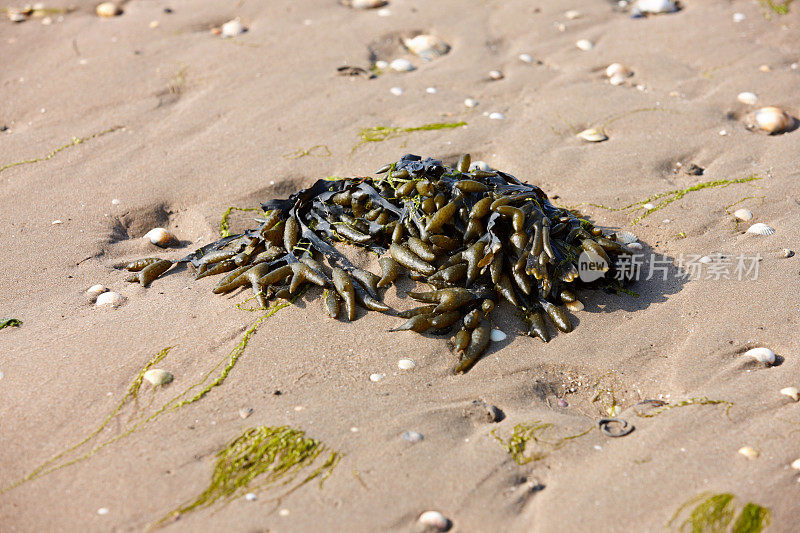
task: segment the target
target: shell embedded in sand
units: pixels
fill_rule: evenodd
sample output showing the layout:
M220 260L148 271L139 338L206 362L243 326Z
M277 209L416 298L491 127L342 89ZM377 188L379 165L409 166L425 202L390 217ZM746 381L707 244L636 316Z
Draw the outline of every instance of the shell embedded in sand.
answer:
M415 368L416 364L413 360L409 359L402 359L398 361L398 368L402 370L409 370Z
M766 365L774 365L776 358L776 354L771 349L763 347L749 349L744 355L751 357L762 363Z
M98 295L96 299L96 306L110 306L116 308L120 306L124 301L123 296L118 293L111 291L107 292L104 292Z
M611 77L610 76L609 83L614 86L619 86L624 84L626 80L626 77L621 75L615 75Z
M343 4L356 9L372 9L382 7L389 3L385 0L347 0L342 2Z
M224 38L231 38L240 35L245 32L245 28L242 24L238 18L225 23L221 27L221 36Z
M173 375L166 371L162 369L152 369L145 372L143 378L154 386L161 386L165 385L169 383L174 379Z
M98 284L96 284L87 289L86 294L92 301L96 300L99 295L109 290L105 286Z
M791 398L796 402L800 400L800 390L796 387L786 387L780 390L780 392L783 395Z
M121 8L116 4L112 2L104 2L96 6L96 14L101 17L108 17L106 18L114 17L121 14L122 12Z
M504 78L504 74L501 71L497 70L491 70L488 74L489 78L493 80L500 80Z
M417 432L413 431L407 431L401 435L401 438L409 442L414 443L420 442L424 439L423 435Z
M760 454L760 452L751 446L744 446L738 450L738 453L750 460L756 459Z
M419 516L418 521L423 527L433 529L439 531L447 531L450 527L450 520L441 513L437 511L425 511Z
M768 106L756 110L748 119L748 128L763 131L771 135L783 133L793 126L794 120L790 115L780 108L773 106Z
M634 233L626 231L620 231L615 234L617 242L619 242L627 245L633 243L638 242L638 237Z
M752 212L747 209L742 208L737 210L733 213L735 218L742 221L747 221L751 220L754 216Z
M619 63L613 63L607 67L605 73L606 77L611 78L615 76L620 76L624 78L632 76L633 72L631 71L625 66Z
M747 105L754 105L758 99L757 95L751 92L742 92L738 94L737 99L740 102Z
M424 35L418 35L411 39L404 39L403 43L408 50L426 61L430 61L448 53L450 49L450 46L434 35Z
M415 68L411 62L407 59L403 58L397 58L390 63L389 66L392 70L399 72L407 72L415 70Z
M370 381L374 382L378 382L384 379L385 378L385 374L381 373L374 373L369 376Z
M576 41L575 46L581 50L586 51L588 51L594 48L594 43L586 39L581 39L581 40Z
M163 248L168 246L175 240L175 236L170 232L163 228L154 228L145 234L144 238L149 239L151 243L155 245Z
M488 115L488 118L494 120L503 120L505 119L505 115L501 113L497 112L493 112Z
M533 63L534 59L532 55L525 53L521 53L518 57L520 61L527 63Z
M564 13L566 18L570 20L574 20L581 17L582 13L576 10L569 10Z
M791 467L796 470L800 470L800 459L796 459L791 463Z
M766 224L762 223L756 223L749 227L747 230L748 233L765 236L773 235L776 230Z
M602 132L598 130L593 128L588 129L584 130L577 134L578 137L588 142L603 142L609 138Z
M478 105L477 101L471 98L466 98L464 101L464 105L469 108L473 108L477 106Z

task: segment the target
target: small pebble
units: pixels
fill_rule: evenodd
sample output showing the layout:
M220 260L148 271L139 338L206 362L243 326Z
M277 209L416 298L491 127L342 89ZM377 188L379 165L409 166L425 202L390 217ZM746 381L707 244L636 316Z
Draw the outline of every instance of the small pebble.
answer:
M63 224L63 222L61 220L57 219L58 220L54 220L50 223L53 225L56 225Z
M255 501L257 498L256 494L252 493L248 493L245 495L245 499L248 501Z
M719 133L720 136L727 136L728 133L727 132L724 128L723 130L720 130Z
M568 407L569 405L567 401L561 398L558 398L557 401L558 406L563 408L564 407Z
M402 359L398 361L398 368L402 370L409 370L415 368L416 365L414 361L410 359Z
M426 93L429 94L435 94L437 93L437 89L434 87L430 87L426 88Z
M399 87L393 87L389 89L391 93L392 94L396 96L399 96L403 94L403 89Z
M526 63L533 63L534 59L531 55L526 53L523 53L519 55L519 60Z
M594 48L594 44L590 41L586 39L582 39L574 43L576 47L583 51L588 51Z
M489 119L497 120L501 120L505 119L505 118L504 114L497 112L493 112L488 115Z
M231 38L243 34L246 30L238 18L223 24L220 29L221 31L221 36L224 38Z
M500 342L506 339L507 335L502 331L498 329L493 329L490 334L491 341L496 342Z
M451 524L450 520L441 513L437 511L425 511L419 516L418 521L423 527L433 529L439 531L446 531L450 528Z
M781 394L791 398L796 402L800 399L800 390L796 387L787 387L780 390Z
M385 378L385 374L381 373L374 373L369 376L369 379L373 382L378 382L384 379Z
M420 442L424 438L422 434L414 431L407 431L401 435L401 438L409 442L414 443Z
M732 17L734 22L737 23L744 21L747 17L742 13L736 12L738 13L734 13Z
M388 66L393 70L399 72L407 72L415 70L415 68L411 62L407 59L403 58L399 58L392 61Z
M144 373L144 379L146 380L154 386L161 386L165 385L169 383L174 379L173 375L166 371L162 369L150 369Z
M101 17L114 17L123 13L119 6L112 2L103 2L96 7L96 14Z
M290 511L288 509L284 508L279 511L279 515L283 517L289 516L290 515Z
M97 514L100 515L105 515L109 513L109 509L107 508L102 507L97 510Z
M769 72L772 70L770 66L765 64L759 66L759 71L764 72Z
M109 290L104 286L100 284L96 284L87 289L86 294L90 299L90 301L95 301L100 294L104 293Z
M245 419L249 417L254 411L253 408L240 408L238 412L240 418Z
M504 74L501 71L497 70L491 70L488 74L490 79L495 80L500 80L504 78Z
M154 20L149 23L149 27L150 29L154 29L158 27L159 25L159 21L155 20Z
M756 449L750 446L744 446L738 450L738 453L750 460L756 459L760 454Z
M477 105L477 101L471 98L468 98L464 100L464 105L469 108L473 108Z
M108 291L101 294L97 296L96 301L96 306L100 307L103 306L110 306L116 308L120 306L124 302L124 298L118 293L112 291Z
M155 245L163 248L168 246L175 240L175 236L170 232L163 228L154 228L144 235L144 239L145 238L149 239L151 243Z

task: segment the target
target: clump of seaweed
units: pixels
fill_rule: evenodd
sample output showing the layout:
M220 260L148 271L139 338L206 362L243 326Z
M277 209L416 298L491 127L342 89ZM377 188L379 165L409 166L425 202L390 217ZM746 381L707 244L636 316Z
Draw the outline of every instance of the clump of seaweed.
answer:
M208 488L195 498L171 513L155 525L160 525L167 520L197 509L209 507L219 501L226 503L248 491L263 491L275 486L289 487L277 498L282 498L318 477L320 486L331 474L342 455L331 450L326 459L315 469L294 483L303 470L311 467L329 449L322 443L306 436L304 432L286 426L276 427L260 426L247 429L216 454L217 459Z
M690 499L679 508L668 523L668 527L683 532L690 532L694 533L709 532L758 533L767 527L772 519L769 509L751 502L746 503L737 516L736 511L738 506L736 496L730 493L722 493L714 494L706 492ZM688 510L688 514L680 524L674 525Z
M537 420L531 423L520 423L515 425L512 433L506 441L496 434L496 430L492 430L493 437L502 445L517 464L524 465L545 458L549 453L562 447L570 441L588 434L593 428L588 429L577 434L559 438L555 440L544 440L543 435L555 426L551 423L547 423ZM529 445L537 446L536 451L530 451Z
M491 333L490 314L502 299L516 307L528 323L530 335L550 341L545 315L565 334L574 328L567 312L583 309L575 290L581 288L619 288L622 284L615 260L631 253L624 245L569 210L552 205L543 191L501 171L470 170L470 156L463 156L455 168L446 167L440 161L408 155L378 170L379 177L325 178L285 199L272 200L262 204L263 216L258 218L259 226L204 246L176 263L191 263L196 269L196 280L210 275L223 275L213 292L220 294L249 286L264 309L272 299L295 299L304 287L315 285L327 289L324 300L325 310L333 319L343 314L349 322L356 318L358 306L407 320L391 331L410 331L443 334L455 329L454 346L459 359L453 371L459 373L468 371L487 349ZM405 272L413 280L429 284L432 289L408 292L407 296L425 305L399 312L382 303L379 290L390 286ZM381 276L354 266L334 245L339 242L359 246L380 256ZM158 269L138 278L145 286L164 272L168 261L151 257L128 264L126 270ZM579 275L579 262L589 258L602 274L584 282ZM227 211L220 228L227 234Z
M6 318L8 319L4 319L0 320L0 329L2 329L8 327L19 327L22 325L22 321L18 319L14 318Z

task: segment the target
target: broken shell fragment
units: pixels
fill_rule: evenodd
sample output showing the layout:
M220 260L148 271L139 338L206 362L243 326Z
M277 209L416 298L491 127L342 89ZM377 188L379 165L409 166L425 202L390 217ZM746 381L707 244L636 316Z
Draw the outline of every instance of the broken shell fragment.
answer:
M173 375L166 371L162 369L150 369L144 373L144 379L146 380L154 386L161 386L165 385L169 383L174 379Z
M748 233L765 236L773 235L776 230L766 224L762 223L756 223L749 227L747 230Z
M776 359L776 354L771 349L763 347L754 348L745 352L744 356L749 356L766 365L769 366L774 364Z
M783 110L777 107L769 106L756 110L747 120L747 128L753 130L760 130L772 135L783 133L792 128L794 124L795 119Z
M411 39L407 39L403 40L404 46L411 52L426 61L430 61L448 53L450 49L450 46L434 35L421 34L423 35L418 35Z
M733 213L735 218L742 221L750 221L753 217L753 213L747 209L742 208L737 210Z
M593 128L589 128L578 133L577 136L583 140L589 142L603 142L609 138L603 132Z
M750 446L744 446L738 450L738 453L750 460L754 460L760 455L759 451L754 448Z
M780 392L783 395L791 398L796 402L800 400L800 390L796 387L786 387L780 390Z
M163 248L168 246L175 240L175 236L170 232L163 228L154 228L145 234L144 238L149 239L151 243L155 245Z
M738 94L737 99L740 102L746 105L754 105L758 99L757 95L751 92L742 92Z

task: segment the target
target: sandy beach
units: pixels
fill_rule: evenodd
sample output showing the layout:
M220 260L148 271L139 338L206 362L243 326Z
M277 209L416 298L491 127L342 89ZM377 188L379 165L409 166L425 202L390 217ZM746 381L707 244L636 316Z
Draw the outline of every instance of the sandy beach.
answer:
M719 494L722 531L756 508L758 518L741 531L794 531L798 520L800 405L780 390L800 386L800 201L799 130L772 135L746 127L756 109L775 105L794 118L800 115L800 4L747 0L684 0L679 11L634 18L630 6L599 0L565 2L392 0L377 9L357 9L332 1L127 0L113 18L96 16L96 2L55 0L17 23L0 13L0 317L22 322L0 329L0 531L419 531L421 512L440 511L453 532L691 531L693 511ZM269 314L257 308L248 291L215 296L211 276L194 282L192 268L176 268L146 287L125 281L124 263L151 256L174 260L220 238L222 217L230 207L253 209L331 176L366 176L409 152L454 164L462 153L542 188L556 205L577 210L606 232L634 232L646 263L630 294L580 293L585 309L572 315L575 330L544 343L525 334L525 324L509 305L494 313L493 327L506 333L468 373L454 376L450 337L389 331L399 319L361 310L353 323L324 316L319 288ZM219 452L249 429L285 427L314 441L318 451L287 484L242 483L231 498L191 507L211 484ZM417 33L435 35L450 49L428 62L398 44ZM123 296L119 307L96 305L86 291L97 283ZM600 418L619 417L636 429L613 439L597 429ZM233 210L225 218L232 234L255 226L253 211ZM141 378L153 358L175 380L157 388ZM409 279L385 292L386 304L407 310ZM141 237L155 227L167 228L178 240L165 249ZM377 257L351 248L347 255L361 267L380 273ZM777 353L775 364L764 364L744 354L760 346ZM365 128L395 128L386 140L362 143ZM227 38L213 30L237 18L246 32ZM630 73L610 84L606 68L618 62ZM383 65L401 57L415 68L403 73ZM589 143L577 135L590 128L608 139ZM757 222L775 230L767 236L746 231ZM363 69L350 77L336 70L343 65ZM753 219L736 219L741 208Z

